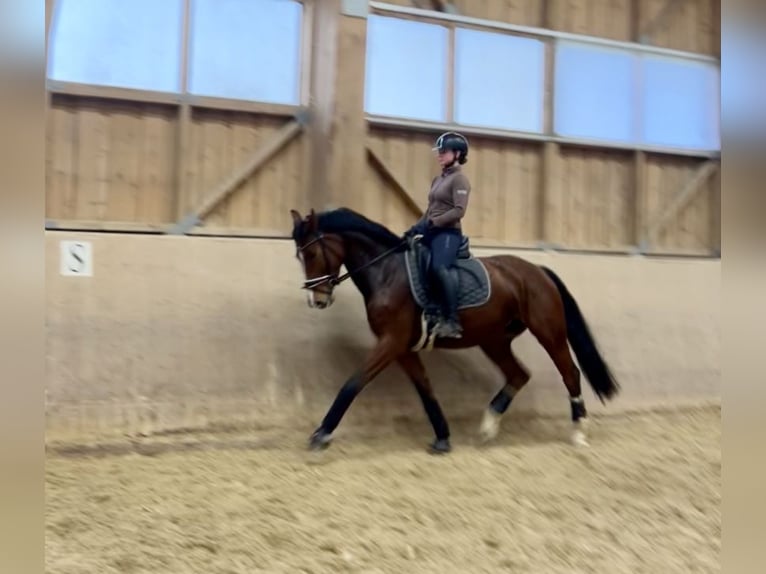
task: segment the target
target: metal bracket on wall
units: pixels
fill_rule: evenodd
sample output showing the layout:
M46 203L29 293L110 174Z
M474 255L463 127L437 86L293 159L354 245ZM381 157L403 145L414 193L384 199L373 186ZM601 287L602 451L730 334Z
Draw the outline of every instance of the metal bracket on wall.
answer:
M183 235L193 228L202 224L202 220L194 213L190 213L184 217L173 226L167 230L167 235Z
M368 0L342 0L341 5L341 14L347 16L366 19L369 11Z

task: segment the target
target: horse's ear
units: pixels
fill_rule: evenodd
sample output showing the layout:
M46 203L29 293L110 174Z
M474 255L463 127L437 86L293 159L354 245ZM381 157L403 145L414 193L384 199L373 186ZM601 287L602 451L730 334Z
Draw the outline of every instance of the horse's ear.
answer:
M307 221L309 229L312 233L317 231L318 224L315 211L312 207L309 215L307 217Z
M299 212L291 208L290 212L292 216L294 224L295 226L299 225L302 221L302 217Z

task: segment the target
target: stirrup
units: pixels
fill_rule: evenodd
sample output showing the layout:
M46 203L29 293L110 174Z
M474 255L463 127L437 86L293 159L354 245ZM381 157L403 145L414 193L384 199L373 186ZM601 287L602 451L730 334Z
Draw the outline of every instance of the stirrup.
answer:
M447 320L439 323L435 328L435 332L438 337L447 338L454 338L458 339L462 338L462 327L456 320Z

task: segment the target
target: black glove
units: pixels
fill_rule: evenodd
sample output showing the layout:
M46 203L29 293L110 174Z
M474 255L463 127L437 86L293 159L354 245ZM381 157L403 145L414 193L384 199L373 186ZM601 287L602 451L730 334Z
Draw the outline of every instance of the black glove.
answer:
M430 220L420 220L414 225L405 233L405 237L411 237L417 235L425 235L430 227L431 225Z

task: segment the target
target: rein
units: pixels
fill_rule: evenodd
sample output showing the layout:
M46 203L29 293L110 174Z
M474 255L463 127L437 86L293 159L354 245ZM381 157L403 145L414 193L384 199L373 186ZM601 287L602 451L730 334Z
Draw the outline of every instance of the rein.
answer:
M332 288L336 286L349 278L353 275L369 267L400 249L403 245L407 243L407 239L403 239L400 243L379 255L357 268L349 271L339 277L333 274L329 273L319 277L311 279L305 281L301 289L313 289L321 285L328 283ZM323 240L325 236L320 232L315 238L299 249L301 251L318 242L322 249L325 261L325 266L329 265L326 254L327 248Z

